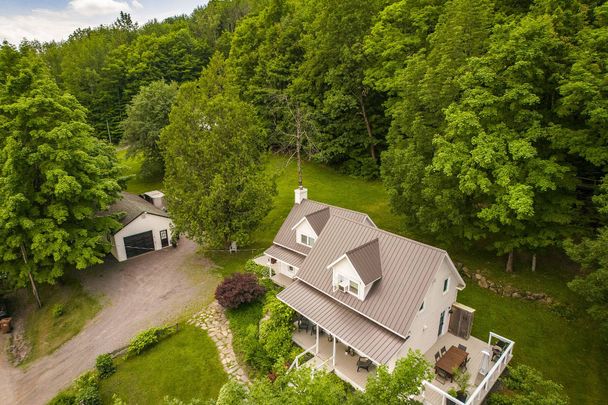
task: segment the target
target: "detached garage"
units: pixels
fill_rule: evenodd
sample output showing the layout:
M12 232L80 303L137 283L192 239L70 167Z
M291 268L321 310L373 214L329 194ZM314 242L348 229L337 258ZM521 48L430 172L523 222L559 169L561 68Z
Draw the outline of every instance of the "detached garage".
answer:
M123 192L122 199L111 206L110 213L121 214L122 229L111 236L112 254L118 261L123 261L141 254L170 246L172 223L167 213L139 196L131 193Z

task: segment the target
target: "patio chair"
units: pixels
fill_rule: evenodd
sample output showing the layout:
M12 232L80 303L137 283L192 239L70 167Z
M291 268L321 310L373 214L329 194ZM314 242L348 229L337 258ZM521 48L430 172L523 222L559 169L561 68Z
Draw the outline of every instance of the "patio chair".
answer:
M360 369L364 369L369 372L369 368L372 364L372 363L371 359L363 357L359 357L359 358L357 361L357 371L358 373Z
M309 320L305 318L302 318L298 320L298 330L304 329L307 331L309 330L307 329L311 326Z
M458 348L461 350L465 351L465 352L467 351L467 347L461 344L458 344Z
M447 351L445 346L444 345L441 349L441 355L444 355L446 352Z
M448 378L448 377L442 369L436 369L436 378L440 383L444 384L447 382Z
M462 363L461 367L460 367L463 371L467 369L468 364L470 361L470 357L468 357L464 360L466 361Z
M435 356L435 361L437 362L440 358L441 356L439 352L439 351L435 353L434 358Z

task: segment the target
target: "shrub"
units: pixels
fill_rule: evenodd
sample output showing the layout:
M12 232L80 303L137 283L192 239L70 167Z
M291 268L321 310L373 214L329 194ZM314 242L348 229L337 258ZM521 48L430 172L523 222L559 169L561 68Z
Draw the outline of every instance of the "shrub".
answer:
M525 365L520 364L514 367L509 367L506 375L501 378L504 388L501 392L493 393L490 397L488 403L492 405L506 405L527 404L550 405L565 405L569 403L569 399L564 390L563 386L550 380L544 379L543 375L537 370Z
M232 276L224 280L216 289L215 296L220 305L226 308L237 308L243 304L253 302L265 294L265 288L258 284L257 278L254 274L237 273Z
M230 380L224 384L220 390L216 403L216 405L239 405L243 403L247 396L247 393L244 387L235 380Z
M159 328L152 328L139 333L136 337L132 339L128 346L126 356L128 357L141 354L142 352L158 343L163 338L176 332L176 327L166 326Z
M273 362L279 362L283 363L290 360L293 347L292 338L294 311L289 307L277 299L276 296L269 296L264 307L264 313L268 313L269 317L261 322L259 336L260 341L265 351L271 355Z
M52 308L51 310L53 318L57 319L58 318L65 314L65 309L63 305L61 304L55 304Z
M101 405L102 403L99 391L99 382L97 374L93 372L88 372L79 377L75 382L75 404L82 405Z
M248 260L245 265L244 267L244 271L245 273L254 274L260 279L262 279L268 277L269 273L268 267L259 265L252 260Z
M96 368L99 375L99 378L104 379L108 377L113 374L116 370L116 366L114 365L113 360L110 354L102 354L97 357L96 362Z

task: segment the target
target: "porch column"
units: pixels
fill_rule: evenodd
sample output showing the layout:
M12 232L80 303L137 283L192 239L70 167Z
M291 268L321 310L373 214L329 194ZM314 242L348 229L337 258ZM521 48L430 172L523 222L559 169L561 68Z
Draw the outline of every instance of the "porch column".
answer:
M319 328L318 324L314 327L316 327L316 345L315 354L318 354L319 350Z
M334 334L333 339L333 348L332 363L332 367L335 368L336 362L336 337Z

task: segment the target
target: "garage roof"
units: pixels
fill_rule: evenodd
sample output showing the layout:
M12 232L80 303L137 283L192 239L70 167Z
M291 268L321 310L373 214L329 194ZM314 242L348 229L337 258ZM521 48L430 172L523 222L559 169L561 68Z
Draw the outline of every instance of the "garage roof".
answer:
M125 214L120 220L124 227L144 212L168 218L169 216L166 212L156 207L139 196L138 195L126 192L122 192L121 195L122 198L109 207L108 213L113 214Z

